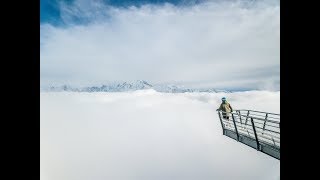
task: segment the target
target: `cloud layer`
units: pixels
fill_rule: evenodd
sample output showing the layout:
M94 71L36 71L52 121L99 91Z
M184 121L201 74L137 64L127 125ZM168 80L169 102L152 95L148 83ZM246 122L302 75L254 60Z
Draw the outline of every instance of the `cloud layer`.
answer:
M109 81L129 81L142 79L155 83L174 83L197 87L260 89L279 90L280 78L280 14L279 3L275 1L205 1L199 4L176 6L168 3L157 5L146 4L138 7L132 6L124 8L111 6L100 1L77 0L71 4L61 3L60 8L64 26L55 26L48 24L41 24L40 28L41 32L41 86L62 84L81 85L99 84Z
M234 109L251 109L277 113L280 113L280 92L257 91L232 93L227 96L223 93L196 93L174 94L159 93L152 90L145 90L128 93L41 93L40 154L40 164L41 180L57 179L62 180L100 180L104 179L123 180L145 180L149 179L156 180L192 180L196 179L207 180L217 179L240 180L270 180L279 178L280 168L280 161L223 135L220 122L215 109L219 106L221 97L226 96Z

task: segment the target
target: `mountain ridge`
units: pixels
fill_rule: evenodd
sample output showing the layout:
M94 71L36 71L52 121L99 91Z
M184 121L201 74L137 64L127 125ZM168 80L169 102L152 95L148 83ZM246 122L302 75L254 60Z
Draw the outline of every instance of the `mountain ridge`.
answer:
M221 90L213 88L190 88L178 85L171 84L159 85L153 85L150 83L144 80L138 80L134 82L119 82L103 84L99 86L74 87L70 86L71 85L52 86L45 88L40 89L43 91L50 92L59 92L63 91L78 92L124 92L140 90L147 89L152 89L158 92L173 93L197 92L205 92L216 93L220 92L231 93L231 91L225 90Z

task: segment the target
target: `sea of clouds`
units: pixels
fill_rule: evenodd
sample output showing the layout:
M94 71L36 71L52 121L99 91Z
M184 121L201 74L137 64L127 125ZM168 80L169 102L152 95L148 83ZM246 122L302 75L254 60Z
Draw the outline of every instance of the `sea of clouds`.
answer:
M280 113L280 92L262 91L253 91L229 93L162 93L151 90L142 90L133 92L109 93L42 92L41 97L41 120L40 161L41 180L103 180L107 179L114 180L193 180L197 179L202 180L216 179L223 180L245 180L280 179L280 161L223 135L221 125L216 110L220 104L221 97L225 96L234 109L250 109L271 112Z

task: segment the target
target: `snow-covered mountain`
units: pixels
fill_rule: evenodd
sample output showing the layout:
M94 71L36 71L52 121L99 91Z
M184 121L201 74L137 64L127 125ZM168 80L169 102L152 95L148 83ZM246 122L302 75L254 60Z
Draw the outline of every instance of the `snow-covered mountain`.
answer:
M211 92L209 93L223 92L230 93L231 91L222 90L218 90L213 88L188 88L183 86L173 85L153 85L143 80L138 80L134 82L126 82L110 83L99 86L93 86L77 88L76 87L72 87L68 85L57 86L53 86L46 88L40 89L43 91L51 91L58 92L62 91L79 92L123 92L139 90L148 89L154 89L155 91L169 93L175 93L196 92Z

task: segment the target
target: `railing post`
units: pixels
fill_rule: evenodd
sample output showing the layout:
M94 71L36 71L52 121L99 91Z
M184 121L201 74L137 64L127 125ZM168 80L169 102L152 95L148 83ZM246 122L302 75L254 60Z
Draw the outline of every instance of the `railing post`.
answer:
M242 124L241 113L238 109L236 112L238 112L240 120L241 125Z
M268 116L268 113L266 113L265 119L263 127L263 130L265 130L265 127Z
M268 116L268 113L266 113L265 119L262 130L263 130L262 135L264 134L265 127Z
M257 145L257 150L259 150L259 143L256 131L253 119L251 116L251 121L254 133Z
M235 129L237 136L237 141L239 141L239 135L237 129L237 127L235 121L234 115L235 114L231 113L232 115L232 117Z
M272 136L272 140L273 142L275 148L276 146L276 144L273 137Z
M249 109L246 117L245 126L247 123L247 122L250 110L249 112Z
M225 124L223 124L220 112L219 110L218 113L221 124L223 132L223 136L225 133L224 128L225 130L224 125Z

